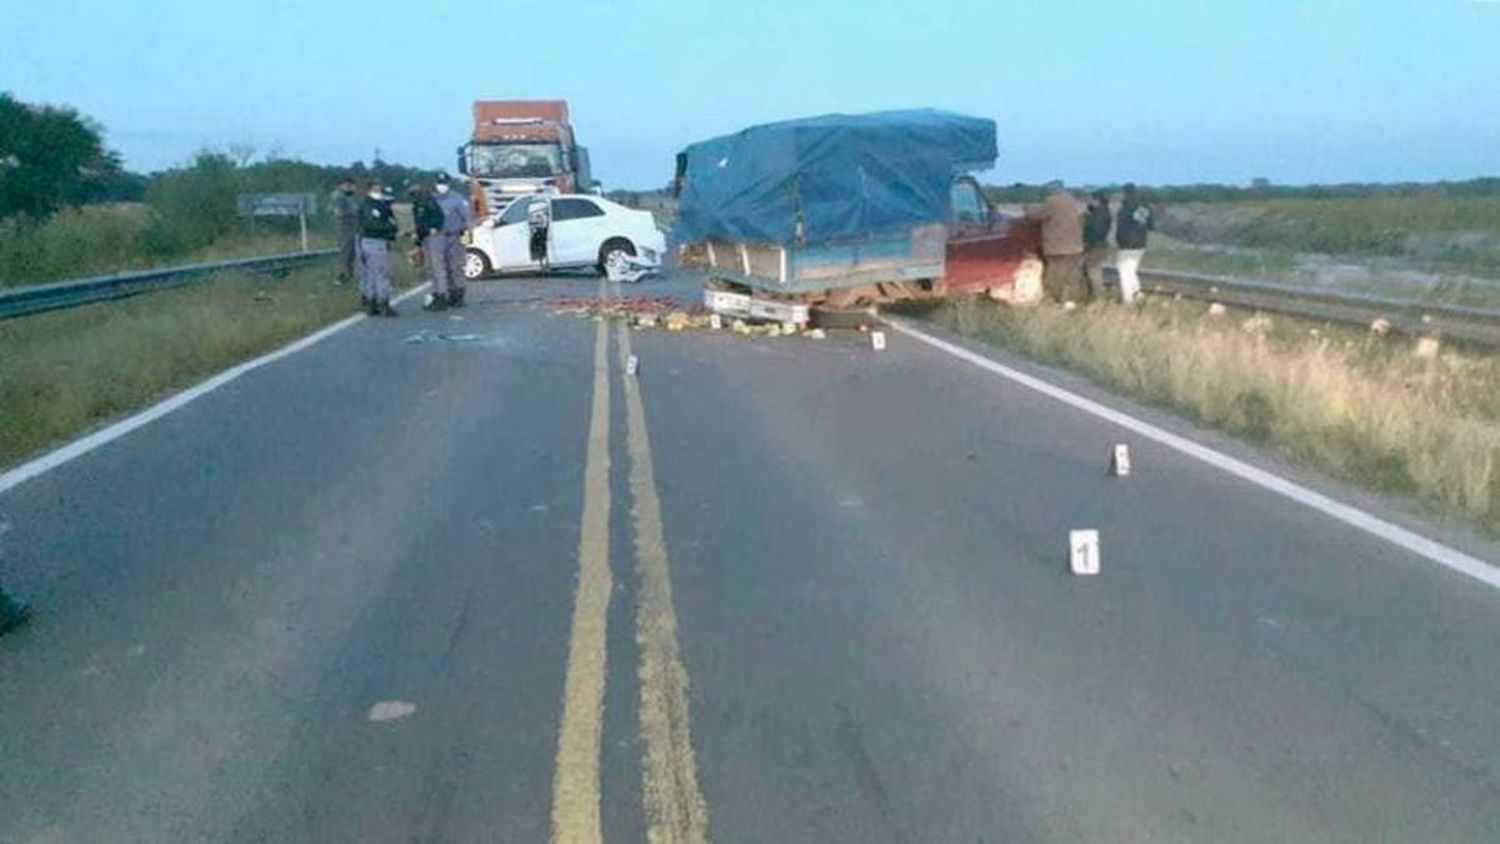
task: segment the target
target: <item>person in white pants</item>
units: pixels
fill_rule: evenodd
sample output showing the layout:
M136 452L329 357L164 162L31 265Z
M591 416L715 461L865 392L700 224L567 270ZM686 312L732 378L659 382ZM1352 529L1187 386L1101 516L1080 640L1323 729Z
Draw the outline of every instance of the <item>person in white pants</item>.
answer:
M1115 221L1117 250L1116 260L1122 304L1131 305L1138 300L1140 289L1138 272L1147 244L1148 234L1154 227L1154 214L1151 208L1140 196L1134 184L1125 184L1122 203Z
M1117 251L1115 263L1118 274L1119 290L1122 303L1129 305L1135 303L1139 295L1140 287L1138 271L1144 255L1145 249L1121 249Z

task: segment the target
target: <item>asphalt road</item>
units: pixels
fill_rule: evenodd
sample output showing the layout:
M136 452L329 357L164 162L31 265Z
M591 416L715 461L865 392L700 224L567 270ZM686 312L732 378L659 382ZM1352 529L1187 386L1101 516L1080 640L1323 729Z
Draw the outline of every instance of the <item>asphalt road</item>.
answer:
M294 356L275 362L93 453L0 495L12 519L3 582L40 609L33 627L0 640L0 841L503 841L1008 842L1500 842L1500 592L1153 443L1134 442L1131 478L1104 475L1119 429L895 334L878 354L855 334L814 340L633 332L550 312L549 296L594 294L595 280L488 282L457 321L438 313L364 322ZM1104 573L1080 579L1065 570L1068 529L1100 530ZM627 288L629 293L695 295L682 281ZM478 335L465 341L404 342L419 330ZM622 342L641 362L637 376L624 375Z

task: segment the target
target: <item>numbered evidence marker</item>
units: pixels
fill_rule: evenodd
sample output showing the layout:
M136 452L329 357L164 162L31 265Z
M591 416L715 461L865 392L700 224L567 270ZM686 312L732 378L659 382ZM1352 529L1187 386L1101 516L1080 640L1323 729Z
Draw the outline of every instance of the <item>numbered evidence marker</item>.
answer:
M1131 466L1129 450L1127 444L1116 444L1113 449L1111 464L1111 474L1116 477L1125 477L1130 474Z
M626 373L629 375L634 375L638 373L639 361L637 355L632 354L627 358Z
M721 315L717 313L710 314L709 322L710 328L716 331L722 329L723 325Z
M1100 570L1099 536L1097 530L1070 530L1070 570L1076 575L1097 575Z
M883 331L874 331L871 335L872 346L875 351L884 350L886 347L886 339Z

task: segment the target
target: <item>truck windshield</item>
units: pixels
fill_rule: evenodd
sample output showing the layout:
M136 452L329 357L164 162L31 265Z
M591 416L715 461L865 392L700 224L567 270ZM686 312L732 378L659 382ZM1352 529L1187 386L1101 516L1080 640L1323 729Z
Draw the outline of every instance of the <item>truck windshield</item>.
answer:
M561 148L556 144L536 143L532 144L509 144L477 145L471 146L470 174L479 177L502 178L546 178L561 173Z

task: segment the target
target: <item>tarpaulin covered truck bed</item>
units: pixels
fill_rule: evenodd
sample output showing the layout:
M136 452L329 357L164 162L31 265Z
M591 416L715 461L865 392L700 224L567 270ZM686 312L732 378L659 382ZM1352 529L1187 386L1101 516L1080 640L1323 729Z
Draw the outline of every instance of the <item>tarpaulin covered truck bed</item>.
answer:
M682 182L676 235L680 243L704 243L716 272L754 286L801 291L942 276L950 187L957 173L991 167L997 155L994 122L935 110L913 110L854 115L832 115L763 125L691 145L679 155L678 175Z

